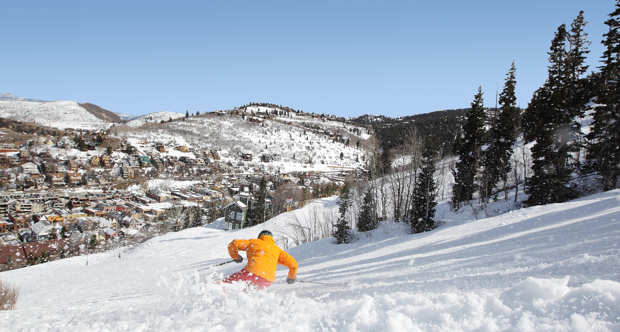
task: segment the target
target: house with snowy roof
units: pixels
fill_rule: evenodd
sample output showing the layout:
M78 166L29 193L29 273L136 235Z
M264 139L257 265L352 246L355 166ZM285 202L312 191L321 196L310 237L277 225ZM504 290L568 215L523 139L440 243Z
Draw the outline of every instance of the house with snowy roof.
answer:
M43 240L47 239L52 231L54 231L53 225L49 223L46 219L42 218L39 222L34 223L31 228L32 232L38 240Z
M35 175L39 175L40 173L38 167L35 163L31 162L27 162L23 164L20 167L23 174Z
M247 212L248 208L247 205L240 201L234 201L224 207L225 220L228 229L239 229L244 227L247 220Z

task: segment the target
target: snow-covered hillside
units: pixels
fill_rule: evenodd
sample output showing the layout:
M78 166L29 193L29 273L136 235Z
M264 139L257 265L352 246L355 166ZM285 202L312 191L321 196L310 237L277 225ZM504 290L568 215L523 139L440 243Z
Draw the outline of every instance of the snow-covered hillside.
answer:
M1 273L0 278L20 288L17 310L0 312L3 331L30 330L57 331L77 330L144 331L194 330L217 331L275 330L280 331L620 331L620 189L561 204L533 207L486 219L464 220L463 216L446 216L446 223L434 231L415 235L407 234L405 224L385 223L374 232L358 234L358 240L351 244L337 246L331 238L288 248L299 262L298 283L286 285L286 268L280 268L274 285L263 291L241 291L241 285L223 286L215 281L241 268L236 263L214 266L228 259L226 245L231 239L253 237L263 228L273 230L280 243L293 236L290 229L330 221L329 214L336 211L335 199L323 199L302 209L274 218L263 225L234 232L227 232L211 228L194 228L153 239L139 246L85 257L77 257Z
M0 117L3 117L26 122L33 122L41 125L63 129L71 128L78 129L96 130L108 128L111 124L94 116L76 102L72 101L49 101L51 102L24 100L6 98L5 100L0 100Z
M210 113L146 127L134 128L117 128L112 133L118 137L125 138L141 153L166 156L171 155L195 159L197 152L217 151L222 163L230 163L239 169L243 154L252 154L244 162L248 168L262 167L275 174L279 171L283 173L301 171L336 171L363 167L365 163L366 153L361 146L357 146L358 141L362 142L370 136L362 128L348 125L335 121L321 121L306 115L274 116L268 118L254 117L249 110L246 114ZM185 146L191 149L187 152L181 152L171 147ZM169 147L164 153L156 149L159 144Z
M275 120L277 120L285 123L312 126L316 126L334 133L341 132L356 133L351 129L358 129L357 137L364 140L368 139L371 135L366 128L338 121L335 121L328 116L313 115L314 116L303 113L288 112L285 114L278 115L277 113L280 109L275 107L255 106L248 106L241 109L246 115L265 113L271 114Z
M125 124L131 127L139 127L151 123L159 123L165 121L173 120L184 117L184 114L179 113L175 112L169 112L163 111L165 112L156 112L145 114L132 119Z

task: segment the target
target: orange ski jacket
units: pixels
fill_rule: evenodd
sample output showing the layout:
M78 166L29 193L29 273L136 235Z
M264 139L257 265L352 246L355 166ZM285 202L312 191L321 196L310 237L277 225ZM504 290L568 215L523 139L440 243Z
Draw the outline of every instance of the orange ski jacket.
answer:
M295 280L298 266L296 260L290 255L276 245L274 239L268 235L261 235L258 239L240 240L234 240L229 243L228 248L229 254L234 259L242 258L237 251L247 251L247 261L246 270L271 282L275 281L275 276L277 264L286 265L289 269L288 278Z

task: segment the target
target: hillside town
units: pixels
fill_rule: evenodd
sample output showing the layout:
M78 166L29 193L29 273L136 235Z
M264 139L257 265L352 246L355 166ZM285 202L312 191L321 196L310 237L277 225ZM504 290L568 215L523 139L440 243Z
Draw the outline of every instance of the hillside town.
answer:
M236 156L224 151L228 158L220 158L221 151L178 144L174 141L161 140L153 142L145 139L137 140L111 134L114 129L94 131L67 129L50 134L42 134L37 126L25 128L18 122L7 124L0 134L3 143L0 147L0 270L8 270L67 256L86 254L141 242L156 235L193 226L207 224L223 216L227 229L243 228L264 221L266 217L302 206L306 200L335 193L346 176L360 169L336 167L331 171L304 171L283 173L264 166L281 158L276 153L256 155L247 151L240 151ZM256 117L248 117L237 110L235 116L256 123ZM262 216L256 216L257 205L260 205Z

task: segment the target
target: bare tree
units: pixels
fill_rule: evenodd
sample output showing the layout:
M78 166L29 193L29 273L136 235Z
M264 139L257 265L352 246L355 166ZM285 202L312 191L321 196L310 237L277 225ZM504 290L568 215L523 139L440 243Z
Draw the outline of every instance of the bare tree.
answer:
M19 293L17 289L6 283L0 280L0 310L10 310L14 309L16 304Z
M288 224L293 229L292 234L286 234L288 238L292 239L295 245L319 240L331 236L332 232L332 224L324 220L332 220L336 218L334 211L327 211L321 210L320 213L318 208L313 208L309 217L305 217L296 213L294 222Z
M397 221L408 220L411 208L412 198L415 186L415 182L419 171L422 154L423 140L418 137L414 129L410 129L407 133L407 137L404 142L399 151L400 159L396 161L393 170L385 176L387 180L390 198L390 202L392 206L392 218Z

